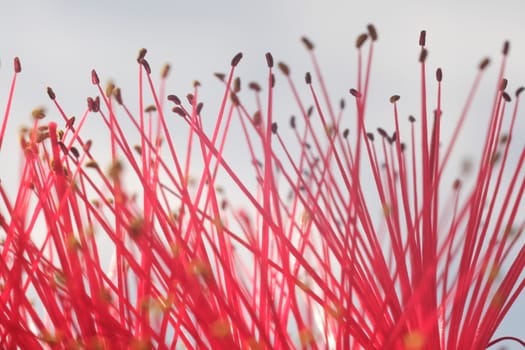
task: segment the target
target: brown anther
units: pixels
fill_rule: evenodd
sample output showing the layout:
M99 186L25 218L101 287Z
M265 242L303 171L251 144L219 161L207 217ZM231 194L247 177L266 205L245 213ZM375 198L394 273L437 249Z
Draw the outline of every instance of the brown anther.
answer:
M269 68L272 68L274 63L272 54L269 52L268 51L265 55L266 61Z
M240 105L240 101L238 97L235 93L231 93L230 96L230 98L232 102L235 106L239 106Z
M88 97L87 99L87 103L89 111L94 112L98 112L99 109L98 108L95 99L91 98L93 97Z
M342 111L345 107L346 102L345 101L342 97L340 100L339 106Z
M416 121L414 120L416 120L414 116L410 115L408 118L408 120L412 123Z
M231 61L231 66L235 68L240 61L244 55L240 52L233 57Z
M389 100L391 104L392 103L395 103L400 100L400 96L398 95L392 95Z
M442 69L440 68L439 67L436 71L436 80L439 82L441 82L443 77Z
M262 121L261 111L260 113L260 111L256 111L253 116L253 122L254 126L259 127Z
M463 160L461 166L461 172L465 175L469 175L467 174L471 173L473 167L473 163L471 159L467 158Z
M421 63L425 62L428 55L428 51L424 48L423 48L420 53L419 60L420 64Z
M459 190L461 186L461 180L457 179L455 179L453 183L453 189L455 190Z
M137 58L137 62L140 63L141 63L145 56L147 52L147 49L143 48L142 47L139 51L138 57Z
M314 49L314 45L308 38L303 36L301 39L302 42L309 51L310 49L310 51Z
M105 92L105 93L107 97L111 97L113 94L114 88L115 90L115 85L112 81L108 81L106 85Z
M92 113L94 109L93 105L94 107L95 100L94 102L93 97L88 97L87 100L88 106L88 108Z
M276 134L278 129L278 126L276 122L273 122L271 126L271 130L273 134Z
M168 76L171 68L170 64L166 63L165 63L162 68L161 71L161 77L162 79L166 79Z
M92 69L91 74L91 76L92 84L97 85L101 82L100 81L95 69Z
M14 60L14 69L15 73L20 73L22 68L21 67L21 63L19 57L15 57Z
M311 83L311 75L308 71L305 75L305 80L306 84L310 85Z
M374 25L372 24L368 24L367 27L368 33L372 41L377 41L378 37L377 32Z
M122 105L123 103L121 92L121 89L119 88L115 88L113 92L113 95L115 99L119 105Z
M370 141L374 141L374 134L370 132L369 132L365 135L367 135L367 137Z
M394 143L397 139L397 134L395 130L390 138L389 137L390 143Z
M98 169L99 167L97 162L93 160L90 160L86 162L85 165L88 168Z
M129 231L128 231L132 239L136 239L140 237L143 234L144 230L144 222L143 218L139 217L135 217L134 219L133 217L129 225Z
M278 67L282 73L286 76L289 76L290 72L289 68L285 63L281 62L279 62L278 65Z
M56 96L56 95L51 87L48 86L46 89L48 95L51 100L55 100Z
M214 73L214 76L218 78L219 80L224 82L225 78L225 74L223 73Z
M193 87L196 88L201 86L201 84L199 80L194 80L193 83Z
M41 132L34 134L35 139L33 140L37 143L40 143L45 140L49 138L50 135L49 132L45 131L47 132Z
M510 48L510 43L507 39L507 41L505 41L503 46L502 53L502 54L506 56L506 54L507 56Z
M500 90L503 91L506 89L508 82L508 80L504 78L503 78L500 85Z
M516 90L515 95L517 98L525 89L525 87L522 86L520 87Z
M199 102L196 107L196 113L199 115L200 114L203 107L203 102Z
M344 139L345 138L346 139L349 135L349 130L347 127L346 130L345 128L342 134Z
M59 128L56 132L57 137L59 141L62 141L64 135L64 131L60 129Z
M141 146L137 144L138 145L135 145L133 146L134 150L138 153L136 154L142 155L142 148Z
M498 163L501 158L502 154L500 152L496 152L491 156L490 161L490 165L494 166L495 165Z
M307 110L307 116L310 117L312 116L314 110L314 106L310 106Z
M255 82L250 82L248 86L250 89L255 91L256 92L260 92L261 90L261 88L259 84Z
M42 107L34 109L33 109L31 114L34 119L40 119L38 120L45 118L45 109Z
M510 94L509 96L506 92L503 92L502 96L506 102L510 102L511 100Z
M94 100L94 112L98 112L100 109L100 97L98 96L96 96Z
M490 59L488 58L486 58L482 60L479 65L479 70L484 70L490 63Z
M426 32L427 31L423 30L420 33L419 40L419 44L422 48L423 47L426 45Z
M383 129L379 127L377 129L378 134L383 137L388 139L389 137L386 131Z
M357 90L353 88L352 87L349 91L351 95L357 98L360 98L361 96L360 92Z
M364 33L362 33L357 37L355 45L357 49L360 49L362 46L366 41L368 37L368 34Z
M78 149L73 146L69 149L69 150L76 159L78 159L79 158L80 154L78 150Z
M123 166L121 162L119 160L115 160L110 166L108 170L108 175L111 179L115 180L119 178L123 170Z
M294 129L296 128L296 123L295 116L291 116L290 118L290 122L289 123L291 128Z
M177 106L173 108L172 111L182 117L184 117L186 115L184 111L181 107Z
M239 77L236 77L234 80L233 87L233 91L236 93L240 92L241 88L241 81Z
M186 96L186 98L189 104L193 105L194 97L194 95L190 93L189 92Z
M155 112L157 109L155 105L148 105L145 109L144 111L147 113Z
M177 105L180 105L181 103L180 99L175 95L171 94L172 95L168 95L167 99Z

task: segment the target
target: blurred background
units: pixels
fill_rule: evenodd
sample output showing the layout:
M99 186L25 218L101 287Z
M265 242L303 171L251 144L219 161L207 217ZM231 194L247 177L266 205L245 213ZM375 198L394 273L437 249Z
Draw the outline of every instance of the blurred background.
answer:
M18 127L31 121L31 109L43 105L55 113L45 91L46 86L52 86L67 115L80 115L85 111L86 97L97 93L91 82L90 71L95 67L103 83L111 79L123 89L124 98L132 107L137 95L138 69L136 59L138 49L148 48L147 58L155 75L166 61L173 65L167 92L183 96L192 91L192 82L197 79L202 83L201 98L205 103L204 111L213 118L224 88L214 76L213 72L228 72L232 56L241 50L245 55L237 71L246 85L250 80L265 82L267 70L264 54L271 50L275 60L288 63L299 86L303 86L304 73L313 68L300 39L304 34L315 43L318 57L334 103L342 97L348 100L348 89L356 85L356 62L355 37L365 30L368 23L375 23L380 38L375 48L367 125L374 129L381 125L392 128L391 106L387 99L393 94L401 95L400 107L402 116L419 113L419 92L418 37L421 29L427 30L429 78L438 66L444 71L443 89L444 131L451 130L456 123L481 59L488 56L493 59L450 165L458 168L462 157L475 157L480 148L473 146L484 134L494 92L503 42L510 39L511 47L506 76L509 81L507 90L513 96L515 89L525 83L525 2L512 0L492 1L458 0L426 1L404 0L395 1L287 0L243 1L239 0L197 1L65 1L5 1L0 12L0 110L3 114L12 75L12 58L19 55L22 63L22 73L18 79L7 139L0 155L2 182L16 181L17 171L12 162L18 156ZM498 335L524 336L525 298L521 297L498 331ZM276 119L286 123L294 107L289 95L282 98L277 95ZM524 135L523 108L518 118L517 135ZM515 344L506 343L507 349L518 349Z

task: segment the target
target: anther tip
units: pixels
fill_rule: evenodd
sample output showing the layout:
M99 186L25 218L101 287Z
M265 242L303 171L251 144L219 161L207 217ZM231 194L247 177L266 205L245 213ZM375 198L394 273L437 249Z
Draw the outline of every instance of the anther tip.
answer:
M419 40L419 44L422 48L423 47L426 45L426 30L422 30L420 33Z
M231 65L232 67L236 67L238 63L239 63L243 56L242 52L239 52L233 57L231 61Z
M305 75L305 80L306 84L310 85L311 83L311 75L308 71Z
M302 37L301 40L302 42L308 50L313 50L314 48L314 44L306 37Z
M265 55L266 60L268 67L268 68L272 68L274 64L274 62L272 54L269 52L268 51Z

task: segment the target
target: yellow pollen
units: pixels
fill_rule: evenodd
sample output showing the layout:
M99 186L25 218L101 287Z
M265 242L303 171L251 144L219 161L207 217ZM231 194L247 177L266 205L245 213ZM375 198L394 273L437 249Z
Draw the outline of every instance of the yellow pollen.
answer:
M404 346L406 350L418 350L422 349L425 343L425 337L422 332L417 330L414 330L404 336L403 341Z
M309 328L305 328L301 330L299 334L300 340L301 345L304 347L309 345L315 341L314 336L311 329Z
M222 338L226 337L231 334L230 333L230 325L228 321L223 319L219 319L217 320L211 324L211 331L214 336L218 338Z

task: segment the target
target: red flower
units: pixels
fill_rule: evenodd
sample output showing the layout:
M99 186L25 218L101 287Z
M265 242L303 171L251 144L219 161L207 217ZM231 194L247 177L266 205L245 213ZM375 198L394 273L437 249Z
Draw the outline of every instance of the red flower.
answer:
M331 102L311 41L302 38L313 63L314 73L305 74L306 87L296 86L287 64L276 64L282 74L276 78L273 56L267 53L268 77L266 84L249 83L256 101L241 91L241 81L234 73L243 55L233 57L229 74L216 74L225 86L222 102L217 112L204 112L197 81L185 101L174 95L164 95L169 66L163 69L159 86L154 85L144 49L139 52L139 113L127 106L120 89L111 83L104 89L95 70L90 77L99 94L87 99L87 108L79 118L67 116L51 87L47 91L56 108L52 122L44 123L45 109L33 110L33 126L21 130L22 166L14 199L10 197L5 183L0 183L3 240L0 270L0 343L2 348L141 349L207 348L278 349L294 348L383 349L484 349L503 340L523 341L511 336L494 340L493 334L524 288L525 250L521 234L525 223L520 205L525 189L525 148L515 163L509 155L515 147L514 129L522 87L510 98L504 73L509 47L505 42L499 78L481 155L472 186L463 186L460 177L451 184L443 174L489 60L483 60L450 141L442 139L441 68L432 83L427 82L425 31L420 36L421 109L406 122L399 112L403 102L397 94L391 97L395 129L371 129L366 120L373 51L378 35L371 24L357 39L358 79L349 96L350 108ZM85 125L95 116L104 122L109 140L95 140L108 147L111 164L106 172L96 160L91 141L84 138ZM297 114L289 119L289 128L283 128L274 97L275 84L288 85L297 104ZM227 144L238 146L238 155L254 166L256 184L223 152ZM19 60L15 58L15 72L0 133L0 148L5 133L17 75L22 71ZM244 138L229 131L232 123L239 123ZM428 85L437 87L436 97L428 94ZM174 106L171 113L165 106L166 98ZM187 141L186 147L178 147L180 138ZM300 97L306 88L311 98Z

